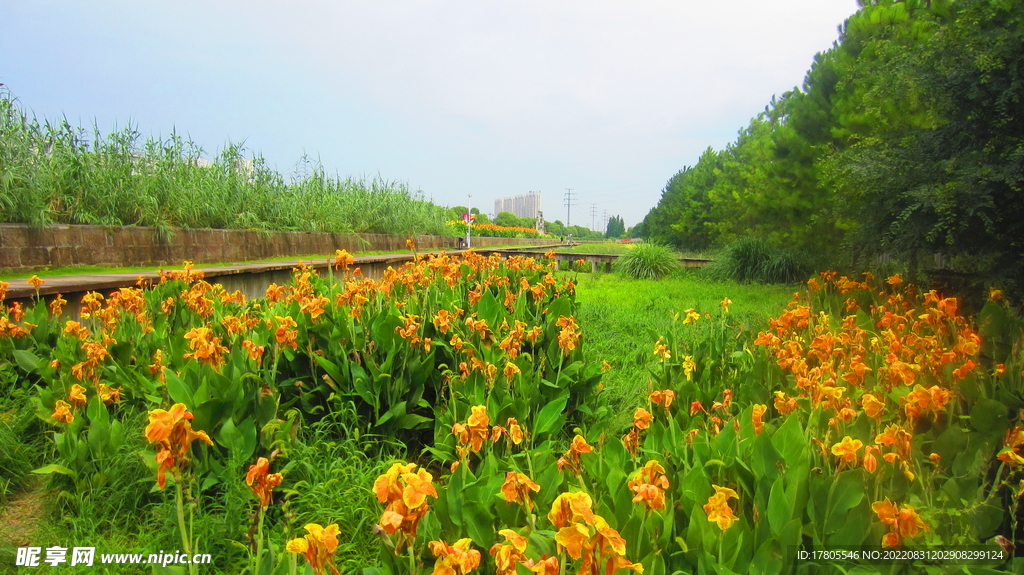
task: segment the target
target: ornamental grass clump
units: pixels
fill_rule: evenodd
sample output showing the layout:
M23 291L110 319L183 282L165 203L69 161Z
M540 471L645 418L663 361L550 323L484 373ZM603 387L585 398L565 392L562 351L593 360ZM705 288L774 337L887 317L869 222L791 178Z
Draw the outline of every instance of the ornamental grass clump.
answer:
M615 262L614 267L618 272L635 279L659 279L679 270L678 254L667 246L654 243L642 243L635 246L619 257Z
M791 283L799 281L811 272L805 256L793 250L782 249L762 239L754 238L742 238L727 245L718 255L709 270L709 274L715 279L730 279L740 282L779 283Z

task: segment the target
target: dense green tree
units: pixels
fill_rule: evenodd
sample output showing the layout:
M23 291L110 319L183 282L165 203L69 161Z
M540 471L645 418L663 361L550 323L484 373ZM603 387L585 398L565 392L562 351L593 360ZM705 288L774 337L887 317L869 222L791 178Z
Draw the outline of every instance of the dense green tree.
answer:
M604 237L607 238L619 238L624 236L626 231L624 222L622 218L618 216L612 216L608 219L606 231Z
M1008 0L861 0L861 8L843 24L839 40L831 49L816 56L802 86L774 99L722 152L707 149L695 166L684 168L669 180L657 204L639 226L645 238L687 248L702 248L749 236L765 239L777 246L806 249L837 263L860 255L885 253L903 258L913 266L920 256L937 252L952 257L952 265L993 277L1001 275L1024 286L1024 76L1024 2Z

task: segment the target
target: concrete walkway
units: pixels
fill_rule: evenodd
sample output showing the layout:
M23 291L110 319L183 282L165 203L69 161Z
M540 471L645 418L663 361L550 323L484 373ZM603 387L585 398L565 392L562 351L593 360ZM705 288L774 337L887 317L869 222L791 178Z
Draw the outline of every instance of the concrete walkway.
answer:
M44 277L38 295L67 294L91 291L109 290L138 285L139 277L154 283L160 280L159 270L149 271L85 274ZM256 274L279 271L289 271L303 263L319 269L325 269L334 262L334 256L311 259L299 259L268 262L255 262L216 266L212 265L198 265L192 269L202 271L207 279L223 276L232 276L242 274ZM413 259L415 255L410 252L354 256L354 267L376 265L400 264ZM6 294L7 299L29 298L36 295L36 290L26 279L7 280L9 284ZM519 248L483 248L474 251L486 254L494 252L513 253ZM422 255L447 253L451 255L460 254L466 250L421 252ZM562 247L559 245L551 246L527 246L532 250ZM182 266L172 266L165 269L182 269Z

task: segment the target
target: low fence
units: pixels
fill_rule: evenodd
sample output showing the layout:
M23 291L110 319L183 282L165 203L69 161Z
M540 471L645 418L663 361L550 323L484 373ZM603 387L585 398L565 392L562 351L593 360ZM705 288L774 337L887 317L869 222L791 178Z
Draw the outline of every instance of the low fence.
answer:
M200 264L256 261L281 257L326 256L340 249L354 251L407 251L406 241L410 236L382 234L335 234L331 233L204 229L172 229L168 237L149 227L114 227L83 225L62 225L34 228L20 224L0 224L0 268L27 271L66 266L93 265L106 267L169 266L179 265L186 260ZM421 235L415 237L418 249L422 251L460 248L462 243L458 237ZM551 239L521 239L472 237L472 247L490 247L506 245L548 245Z

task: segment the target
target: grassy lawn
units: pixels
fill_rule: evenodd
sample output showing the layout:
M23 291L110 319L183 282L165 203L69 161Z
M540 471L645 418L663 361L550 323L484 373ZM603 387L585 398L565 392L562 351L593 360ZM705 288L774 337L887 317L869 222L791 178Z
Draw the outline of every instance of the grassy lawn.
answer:
M623 423L627 425L633 408L646 396L648 380L645 368L651 360L653 347L660 334L666 333L676 314L692 308L701 313L718 313L721 301L726 297L734 302L730 307L730 315L741 335L749 334L753 337L767 325L767 319L778 315L799 288L795 285L740 284L735 282L710 280L697 273L685 273L659 280L633 280L617 274L578 274L577 300L580 304L579 321L585 335L585 352L588 362L608 361L614 368L604 375L603 381L611 403L623 405Z

